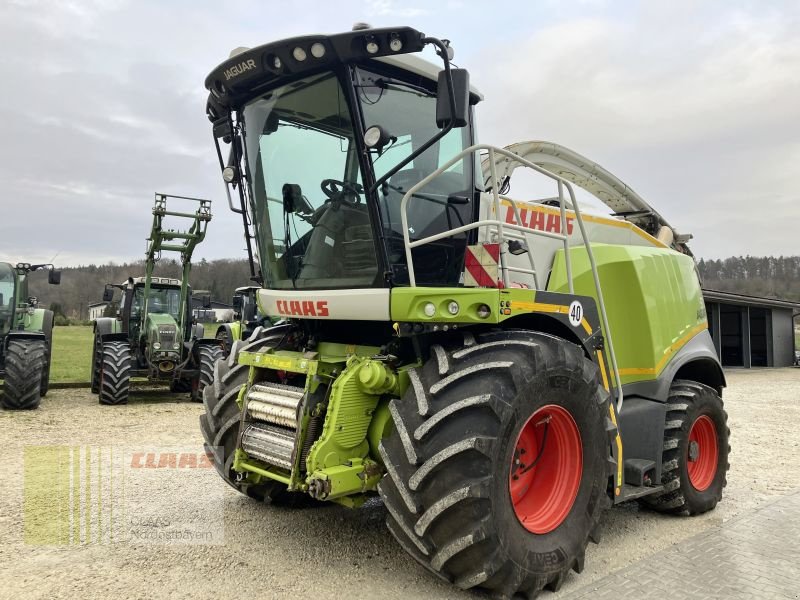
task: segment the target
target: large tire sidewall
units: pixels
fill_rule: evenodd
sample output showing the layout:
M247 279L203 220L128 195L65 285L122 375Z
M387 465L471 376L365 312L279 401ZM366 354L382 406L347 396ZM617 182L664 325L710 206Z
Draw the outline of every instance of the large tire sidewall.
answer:
M686 414L686 418L681 428L681 434L678 447L680 488L684 496L687 507L692 514L706 512L714 508L721 498L723 490L726 484L726 468L728 464L728 444L727 425L721 400L717 395L709 390L705 390L696 396L695 402L689 404ZM689 434L694 423L702 416L708 416L715 426L718 454L717 469L711 484L703 491L697 490L692 484L689 477L688 468Z
M607 493L607 464L608 450L605 432L605 413L608 404L599 400L599 389L583 380L579 375L566 369L550 369L536 375L528 382L514 402L510 417L501 425L500 441L493 461L495 474L491 500L494 517L494 525L498 530L502 552L519 566L534 565L542 571L556 572L571 567L566 563L583 552L586 541L604 506L603 496ZM574 420L581 437L583 473L572 508L561 524L552 531L544 534L532 534L520 522L514 510L509 490L509 475L517 439L523 427L534 412L545 405L557 405L567 410Z

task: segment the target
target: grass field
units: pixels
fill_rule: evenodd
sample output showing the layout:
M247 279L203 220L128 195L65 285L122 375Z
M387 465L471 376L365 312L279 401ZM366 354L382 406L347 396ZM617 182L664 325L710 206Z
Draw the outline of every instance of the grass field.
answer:
M89 326L65 326L53 328L53 349L50 378L50 382L86 382L90 381L91 357L93 338L93 328Z
M89 326L66 326L62 327L55 327L53 331L53 349L50 382L86 382L90 381L91 356L93 337L93 328ZM205 337L213 337L219 324L205 324Z

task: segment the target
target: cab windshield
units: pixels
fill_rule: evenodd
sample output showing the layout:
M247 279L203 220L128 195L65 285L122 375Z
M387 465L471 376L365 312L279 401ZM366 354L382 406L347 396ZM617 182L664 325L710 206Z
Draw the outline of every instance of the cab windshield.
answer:
M392 76L390 67L384 74L377 64L375 69L355 68L347 72L358 103L361 122L354 128L347 97L335 73L324 72L277 87L245 105L241 119L245 132L245 147L254 220L265 287L273 289L324 289L384 286L383 272L379 272L378 252L385 254L394 284L406 284L408 280L400 206L407 189L429 175L470 144L470 127L454 129L387 179L374 194L364 191L358 153L366 152L375 182L440 132L436 124L436 96L434 82L406 71L401 79ZM472 160L461 161L414 194L408 205L408 232L412 242L472 222L474 186ZM461 234L413 249L417 283L425 285L457 285L461 279L467 234ZM378 124L391 135L391 142L382 149L365 150L359 132ZM380 224L372 224L370 214L380 214ZM372 211L368 210L368 202L378 202ZM381 241L375 240L374 232L381 231Z
M334 73L322 73L276 88L248 105L244 111L244 122L247 129L246 148L261 260L265 286L274 289L348 287L366 287L374 285L378 272L375 246L359 167L353 127L344 94Z
M427 78L405 72L402 79L377 70L361 68L356 71L356 88L367 128L379 124L393 139L380 153L371 153L373 172L378 180L441 131L436 123L436 94ZM393 267L394 283L407 283L407 275L400 206L403 197L410 188L442 166L471 144L470 127L452 129L447 135L393 174L377 192L390 263ZM413 194L407 205L408 233L411 241L419 240L472 222L474 188L471 159L458 162ZM463 267L463 258L468 234L462 233L412 250L417 282L424 285L451 285L459 283Z
M180 289L151 287L149 297L148 308L148 312L152 314L169 314L177 321L180 315ZM131 318L140 318L143 307L144 291L144 286L137 286L134 293L131 311Z

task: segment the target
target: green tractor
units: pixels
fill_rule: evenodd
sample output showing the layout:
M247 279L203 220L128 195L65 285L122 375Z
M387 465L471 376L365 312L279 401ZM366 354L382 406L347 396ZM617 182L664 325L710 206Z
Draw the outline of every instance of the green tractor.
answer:
M112 302L115 288L122 291L118 318L105 317L95 320L91 375L91 390L98 394L100 404L109 405L127 404L131 378L140 377L155 381L168 381L172 392L189 392L194 401L201 401L203 388L212 381L214 362L223 356L217 340L203 337L203 325L193 323L189 281L193 249L204 239L210 216L210 200L156 194L153 224L146 257L146 273L144 277L130 278L124 284L106 284L103 295L103 302ZM155 265L163 252L180 253L183 271L181 280L153 276ZM199 207L192 213L167 210L167 198L199 202ZM189 220L191 224L186 230L166 228L164 219Z
M222 348L225 358L229 355L234 342L248 339L257 327L270 326L275 320L260 314L257 302L257 292L260 288L256 286L244 286L236 289L232 298L232 303L234 314L234 322L222 324L218 329L215 336Z
M43 269L49 270L48 279L49 284L59 284L61 273L50 264L17 263L15 267L8 263L0 262L0 376L4 381L1 405L7 409L36 409L48 391L52 344L52 334L54 318L53 312L39 307L38 299L28 295L28 273Z
M712 509L721 498L728 465L728 427L721 397L725 381L708 329L703 299L688 241L628 186L590 160L553 143L527 142L504 149L476 143L475 110L484 97L469 84L468 71L451 67L452 47L407 26L292 38L236 52L207 76L208 110L231 206L241 215L262 315L287 321L274 327L259 327L214 368L214 384L205 387L201 429L218 473L228 484L255 500L293 505L303 498L357 507L376 494L384 501L389 532L424 568L464 589L482 588L499 597L533 597L543 588L557 590L570 570L581 572L588 540L598 541L600 517L608 506L635 499L657 511L694 515ZM519 166L540 180L545 196L525 203L506 196ZM583 214L575 185L608 207L604 214ZM428 46L438 51L442 69L414 55Z

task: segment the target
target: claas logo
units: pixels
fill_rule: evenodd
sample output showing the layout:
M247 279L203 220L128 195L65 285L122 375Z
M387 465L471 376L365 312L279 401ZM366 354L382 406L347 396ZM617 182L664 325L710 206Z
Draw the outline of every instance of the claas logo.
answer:
M328 304L327 301L317 301L277 300L276 305L278 313L284 316L300 316L323 317L329 316Z

